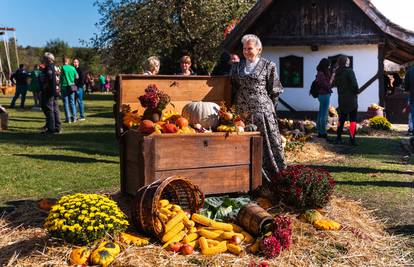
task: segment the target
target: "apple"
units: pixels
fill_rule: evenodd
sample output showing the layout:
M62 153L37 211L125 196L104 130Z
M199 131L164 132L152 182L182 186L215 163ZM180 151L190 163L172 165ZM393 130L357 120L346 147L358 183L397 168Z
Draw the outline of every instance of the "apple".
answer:
M241 243L242 241L242 240L239 236L235 235L233 235L229 241L232 245L233 244L237 245Z
M188 244L184 244L181 248L181 253L184 255L188 255L192 254L194 249L193 248L192 246Z
M169 249L169 250L175 253L177 253L181 250L182 246L183 245L179 242L177 242L170 244Z

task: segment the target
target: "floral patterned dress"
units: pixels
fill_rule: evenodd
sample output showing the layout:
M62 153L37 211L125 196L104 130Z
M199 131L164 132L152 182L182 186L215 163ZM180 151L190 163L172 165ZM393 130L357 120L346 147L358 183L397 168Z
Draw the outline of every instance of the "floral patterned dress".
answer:
M275 105L277 104L279 95L283 92L283 88L279 80L274 63L261 57L255 67L248 75L245 71L246 61L242 60L238 63L234 64L231 71L231 75L233 94L233 101L236 105L238 113L243 115L246 119L246 123L254 123L262 134L263 140L263 161L262 170L263 178L270 182L274 174L280 170L285 169L286 165L282 143L279 131L275 109Z

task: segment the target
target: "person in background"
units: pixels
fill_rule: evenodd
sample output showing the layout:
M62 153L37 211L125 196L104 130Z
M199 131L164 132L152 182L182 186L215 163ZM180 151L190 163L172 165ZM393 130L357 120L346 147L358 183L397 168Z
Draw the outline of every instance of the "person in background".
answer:
M61 73L60 78L60 85L62 92L62 99L64 104L65 118L65 123L72 123L77 121L77 111L75 101L75 91L72 89L75 85L75 81L78 77L77 71L74 66L70 65L70 59L66 57L64 59L64 65L60 69Z
M105 88L106 80L106 76L103 74L102 73L99 77L99 81L101 93L103 93L107 90Z
M90 72L89 71L86 75L85 80L85 93L88 94L92 93L93 91L93 89L95 85L94 77L92 73Z
M146 61L144 68L145 70L143 74L146 75L157 75L159 71L160 67L160 60L155 56L150 56Z
M39 78L41 91L41 107L45 115L46 119L46 124L41 133L48 133L53 134L61 132L61 126L59 110L57 99L60 95L59 88L57 82L56 69L54 64L55 60L53 53L46 52L43 57L43 68L41 68L41 73Z
M21 96L20 108L24 108L25 101L28 88L28 83L27 79L30 77L30 73L27 72L25 64L20 64L19 69L18 69L11 75L11 79L12 85L16 85L16 89L15 94L10 104L10 108L15 108L15 104L17 99Z
M39 65L36 64L30 74L31 80L28 90L32 92L33 93L34 105L32 109L40 109L40 83L39 79L41 72Z
M84 75L82 70L79 66L80 64L80 60L76 58L73 60L73 64L77 72L78 76L79 77L75 80L75 84L77 87L77 89L75 93L75 102L76 100L75 106L78 105L79 109L79 120L81 121L85 120L85 115L83 99L84 99L84 93L85 93L84 89L85 85L84 80Z
M105 86L104 84L105 92L108 93L109 93L111 86L111 79L109 75L106 75L105 80Z
M181 72L177 73L177 75L182 75L186 76L195 75L197 74L193 72L191 68L191 64L192 65L190 56L186 56L188 55L184 56L180 59L180 64Z
M319 63L316 69L317 69L316 82L318 90L319 111L318 112L317 120L318 138L327 138L327 133L326 128L328 116L328 112L330 104L330 98L332 91L331 86L332 82L332 78L330 74L330 62L328 58L323 58Z
M414 66L410 66L412 67L409 67L406 73L404 84L405 90L409 92L409 104L410 102L409 108L411 116L411 127L408 128L414 129ZM413 132L410 133L413 135Z
M232 103L236 104L238 114L243 114L247 124L255 124L262 135L263 139L263 157L262 174L264 179L270 182L276 173L286 168L286 163L283 150L281 136L279 132L275 107L277 103L279 95L283 92L283 88L278 77L275 63L261 57L262 48L262 44L260 40L256 35L249 34L244 36L241 41L243 45L243 54L245 58L239 62L233 64L230 75L232 84Z
M340 56L337 63L338 67L335 72L335 77L333 83L333 87L337 87L338 93L339 122L338 123L336 143L341 144L342 142L342 133L344 126L344 124L348 117L350 122L349 132L350 136L350 145L356 145L355 139L356 133L356 125L358 105L358 99L359 89L355 74L353 70L349 67L350 61L346 56Z
M240 60L237 54L230 54L227 52L223 52L221 55L219 60L217 64L214 68L212 72L212 75L229 75L233 64L239 62Z

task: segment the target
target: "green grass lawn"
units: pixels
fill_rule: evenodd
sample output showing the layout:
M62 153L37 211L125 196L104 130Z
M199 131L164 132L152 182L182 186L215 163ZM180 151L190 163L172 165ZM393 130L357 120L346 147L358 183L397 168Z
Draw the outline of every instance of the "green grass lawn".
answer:
M340 153L345 155L345 159L329 163L320 164L319 166L323 167L330 171L337 182L337 193L355 199L360 199L364 205L370 209L374 209L377 216L388 221L388 223L391 227L396 226L401 233L410 232L414 235L414 166L412 160L407 161L404 157L405 154L400 145L401 138L407 138L402 136L384 137L376 137L358 136L359 146L355 147L344 146L340 149Z
M39 111L25 110L10 110L10 131L0 133L0 154L1 158L0 185L0 202L19 199L36 199L42 197L57 197L65 194L77 192L119 191L119 164L118 147L114 133L114 122L112 114L113 99L111 95L93 95L86 98L87 120L73 124L63 124L63 133L59 135L43 135L39 133L44 123L43 113ZM370 209L376 209L376 215L389 221L392 226L399 224L400 230L414 232L414 189L413 185L414 169L413 162L403 160L404 154L399 144L402 136L388 137L359 137L360 146L356 147L344 146L340 152L346 155L344 160L321 164L313 163L330 170L337 182L337 193L356 199L361 199L363 204ZM7 106L11 98L0 96L0 104ZM28 106L32 106L32 100L28 99Z
M40 134L40 129L44 124L44 114L40 111L9 109L9 131L0 133L0 202L18 199L34 199L42 197L55 197L74 192L91 192L103 190L117 190L119 183L119 163L118 148L114 133L114 122L112 114L112 106L113 102L111 94L87 96L86 104L87 120L72 124L62 124L63 133L58 135L46 135ZM8 108L10 97L0 96L0 103ZM27 102L27 107L31 107L33 103L31 97ZM61 119L64 120L64 113L61 111ZM60 100L58 105L63 106Z

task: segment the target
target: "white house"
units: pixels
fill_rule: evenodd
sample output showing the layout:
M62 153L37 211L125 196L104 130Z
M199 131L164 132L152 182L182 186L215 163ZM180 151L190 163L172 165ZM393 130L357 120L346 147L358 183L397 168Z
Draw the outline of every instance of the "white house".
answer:
M260 37L264 46L263 56L273 61L277 64L281 80L285 88L279 110L287 110L301 112L318 111L318 101L309 95L309 88L316 75L316 66L323 57L330 57L334 62L337 56L342 54L350 57L360 87L359 104L359 112L365 112L371 103L385 104L385 96L383 79L384 75L384 58L400 64L403 64L414 60L414 33L404 29L392 23L387 19L367 0L259 0L255 5L228 36L222 44L224 50L241 54L241 46L240 39L244 34L253 33ZM331 99L332 105L337 106L337 96L335 91Z

